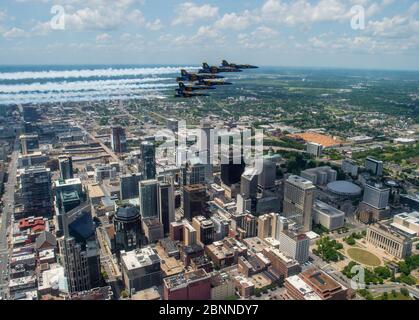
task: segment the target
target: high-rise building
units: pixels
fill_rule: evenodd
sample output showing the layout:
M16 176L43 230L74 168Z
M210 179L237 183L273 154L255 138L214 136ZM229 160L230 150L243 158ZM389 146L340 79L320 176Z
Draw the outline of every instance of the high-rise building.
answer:
M129 205L125 205L117 208L114 218L115 242L115 246L116 254L119 258L121 251L130 251L140 247L141 243L142 236L141 229L141 217L139 209L137 207Z
M196 244L197 240L197 230L188 222L190 221L186 221L184 222L183 231L183 241L185 246L191 246Z
M245 232L245 238L254 237L257 235L257 221L255 216L247 212L243 218L242 227L241 227Z
M73 166L72 157L70 156L61 156L58 158L59 164L60 177L62 180L71 179L74 177Z
M279 214L273 213L268 213L270 214L265 214L258 217L258 222L257 220L258 227L258 231L257 236L262 239L264 239L268 237L271 237L276 238L277 220L279 218Z
M159 185L158 180L152 179L150 180L144 180L139 182L139 197L141 214L142 218L159 217L159 212L158 189Z
M206 178L206 167L202 162L200 158L196 157L195 157L188 160L182 171L182 184L184 185L205 184Z
M179 132L178 131L178 120L172 118L168 118L170 119L167 119L166 124L167 128L175 133Z
M26 122L30 123L38 121L40 117L39 113L36 107L32 106L23 106L23 120Z
M101 279L100 270L99 251L97 245L95 230L92 219L90 203L87 202L76 208L61 215L61 226L57 232L59 236L58 239L60 254L68 284L70 293L89 290L100 286Z
M303 226L302 231L306 232L311 230L312 218L312 208L314 200L316 188L311 181L295 175L291 175L285 182L284 191L283 213L286 218L287 217L299 223Z
M373 174L374 175L378 176L382 176L383 172L383 161L377 160L371 157L367 157L365 160L364 167L365 165L366 170Z
M22 155L26 155L30 153L35 150L39 149L39 141L38 134L29 134L27 135L21 135L20 138L21 151Z
M268 159L263 159L261 160L256 160L258 161L262 161L262 171L258 176L258 184L261 188L265 190L268 189L275 187L276 173L276 164L270 160Z
M183 189L183 205L184 217L190 221L191 221L193 217L203 214L205 210L205 206L208 199L205 185L199 184L193 185L186 185Z
M126 136L125 129L119 126L113 126L111 129L111 146L113 151L117 153L122 153L127 151L126 138Z
M355 161L350 159L344 159L343 161L342 159L342 163L341 167L344 173L350 174L351 176L356 177L358 174L358 170L359 168Z
M246 165L242 156L241 155L235 156L230 152L229 158L225 155L221 155L221 179L224 184L228 186L239 183L240 181Z
M202 120L200 125L198 138L199 142L199 156L205 168L205 176L206 180L211 181L213 178L213 161L214 151L213 153L214 145L214 128L209 121Z
M124 175L120 177L120 184L121 200L131 199L136 198L138 198L139 194L139 183L142 179L142 174L140 173L134 173L130 174Z
M389 199L390 192L389 188L385 187L381 184L366 184L365 187L364 191L363 202L377 209L384 209L387 207Z
M311 181L313 184L318 185L325 185L331 182L332 182L336 181L337 177L337 171L328 166L322 166L301 171L301 177Z
M197 242L203 245L208 245L214 242L214 224L212 220L208 219L203 216L197 216L192 219L192 226L196 229L197 233Z
M70 293L71 293L89 290L92 288L90 280L90 276L87 258L87 252L83 250L81 245L77 243L74 237L63 237L58 239L59 248L62 262L65 272L68 284L68 288Z
M314 155L315 157L319 157L322 155L323 147L322 145L317 143L311 142L307 142L306 150L308 154Z
M257 193L258 181L258 177L254 168L249 168L244 171L244 172L241 177L240 192L240 193L245 199L250 198L256 198Z
M156 169L155 150L155 146L152 142L148 141L145 141L141 143L141 168L144 181L145 180L155 179L156 177Z
M304 234L298 234L290 230L285 230L280 233L280 245L279 249L283 252L288 256L296 260L301 264L307 262L309 258L309 249L310 241L308 237Z
M162 223L164 232L165 235L169 234L170 228L170 223L175 221L175 208L174 189L172 184L167 182L160 182L158 189L159 202L160 222Z
M30 167L20 170L20 190L21 198L24 209L25 215L30 216L50 216L53 208L53 202L51 183L51 176L50 169L42 166L37 166L35 167Z

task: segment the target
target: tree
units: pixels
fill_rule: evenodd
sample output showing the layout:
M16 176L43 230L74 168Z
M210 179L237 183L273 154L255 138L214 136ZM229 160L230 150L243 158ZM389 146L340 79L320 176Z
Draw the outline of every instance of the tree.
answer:
M391 293L393 297L397 297L397 293L396 290L392 289L391 292Z
M379 266L374 269L374 273L379 277L382 279L386 279L390 278L392 274L389 268L385 266Z
M386 292L384 292L381 297L381 300L388 300L388 293Z
M409 292L406 288L402 288L401 287L400 292L402 295L407 297L408 295L409 297Z

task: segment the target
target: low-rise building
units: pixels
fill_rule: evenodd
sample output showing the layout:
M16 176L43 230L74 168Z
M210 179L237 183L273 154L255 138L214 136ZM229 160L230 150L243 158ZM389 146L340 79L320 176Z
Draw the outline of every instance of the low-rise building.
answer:
M150 247L146 247L134 250L127 252L121 250L121 262L123 279L126 288L129 292L142 290L154 286L160 285L162 275L160 266L161 260L156 251Z
M345 213L338 209L319 200L315 200L313 206L313 219L315 224L319 224L331 231L338 229L343 227L345 222Z
M409 238L390 228L390 227L380 223L376 223L375 225L370 225L367 229L366 241L370 243L375 246L384 250L391 255L399 259L402 259L411 254L412 248L412 242Z
M165 278L163 281L164 285L164 289L163 294L164 300L211 300L211 276L205 272L205 270L201 269L186 273L182 273L174 276Z

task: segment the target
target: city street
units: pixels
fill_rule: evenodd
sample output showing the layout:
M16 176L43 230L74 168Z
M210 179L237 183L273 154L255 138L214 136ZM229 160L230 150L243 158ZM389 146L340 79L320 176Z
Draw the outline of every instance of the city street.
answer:
M0 241L0 296L3 298L7 298L7 290L9 271L9 260L8 231L11 221L11 217L13 213L14 207L14 198L16 179L17 164L18 150L18 143L16 142L14 146L14 151L12 154L8 170L8 180L5 186L5 190L4 194L3 199L4 206L3 211L1 218Z

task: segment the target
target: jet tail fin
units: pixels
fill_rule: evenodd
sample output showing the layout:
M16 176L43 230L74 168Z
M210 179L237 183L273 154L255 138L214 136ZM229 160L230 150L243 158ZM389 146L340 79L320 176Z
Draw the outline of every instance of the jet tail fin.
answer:
M222 66L226 67L229 66L229 63L225 60L222 61Z
M209 65L205 62L203 64L203 68L205 69L209 69Z
M181 70L181 75L184 76L185 76L189 73L184 69Z
M183 82L179 82L179 88L183 90L185 87L185 86Z

